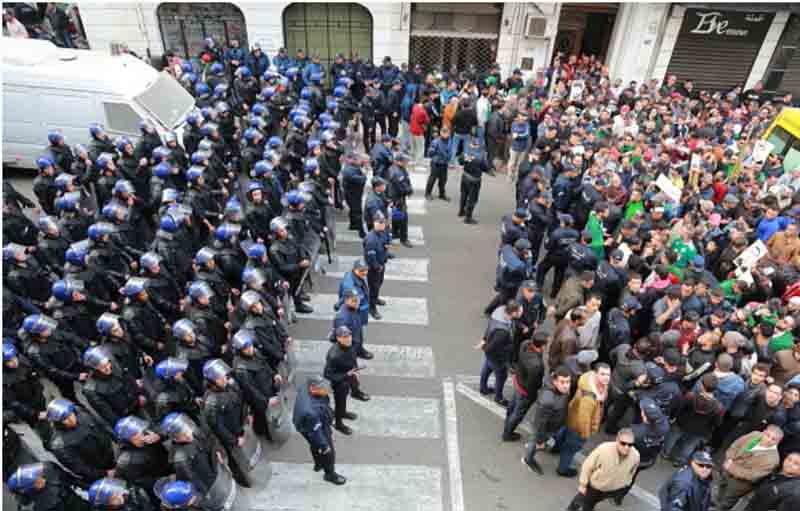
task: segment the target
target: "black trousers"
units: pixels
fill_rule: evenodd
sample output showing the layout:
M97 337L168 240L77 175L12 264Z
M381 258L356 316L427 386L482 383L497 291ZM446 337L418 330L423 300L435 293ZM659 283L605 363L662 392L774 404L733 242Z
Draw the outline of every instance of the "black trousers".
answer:
M398 204L395 204L395 208L400 210L406 218L400 219L392 219L392 234L393 238L403 241L408 241L408 223L407 206L405 198Z
M545 236L545 229L539 230L533 230L529 231L528 237L531 244L531 249L532 259L534 263L538 261L540 249Z
M616 434L620 428L619 422L622 420L629 409L636 406L636 403L632 400L628 394L622 393L618 393L612 389L612 401L606 419L605 429L608 434Z
M502 159L502 155L499 154L500 148L498 144L494 138L487 135L486 140L487 158L490 169L494 170L496 168L494 163L495 159Z
M439 196L443 198L446 194L445 192L447 180L447 166L431 165L430 173L426 185L426 196L431 195L435 183L438 183Z
M369 302L371 306L376 306L380 293L380 289L384 280L385 266L378 270L371 268L368 271L367 276L367 280L369 288Z
M387 119L386 114L381 113L377 113L376 116L375 122L378 127L380 127L381 135L387 134ZM377 131L373 125L373 132ZM369 149L368 152L369 154Z
M548 253L543 260L537 272L537 285L540 289L544 285L545 277L551 268L555 268L555 273L551 290L551 298L555 297L563 283L568 263L567 261L563 261L560 257L554 257Z
M369 154L372 148L376 142L376 129L375 120L363 121L362 119L363 137L363 143L366 153Z
M348 376L343 380L332 385L334 396L334 415L337 423L342 421L347 410L347 399L351 392L357 396L360 392L360 387L358 379L356 376Z
M345 190L345 198L349 211L349 229L363 232L362 218L363 214L362 207L362 198L363 190L359 192L349 191Z
M601 502L601 501L625 495L627 488L622 489L610 492L606 492L595 489L588 485L585 494L577 493L568 507L568 511L593 511L597 503Z
M393 138L398 136L399 128L400 116L395 117L392 113L387 116L388 120L388 132Z
M481 180L473 181L467 180L462 177L460 191L461 191L459 208L459 212L463 212L467 218L471 218L475 207L478 201L481 184Z
M328 444L330 447L330 451L326 454L319 453L319 447L315 446L312 442L310 435L303 433L304 438L308 441L311 454L314 461L315 465L320 467L324 470L325 474L333 474L335 471L335 448L332 439L332 435L328 435Z

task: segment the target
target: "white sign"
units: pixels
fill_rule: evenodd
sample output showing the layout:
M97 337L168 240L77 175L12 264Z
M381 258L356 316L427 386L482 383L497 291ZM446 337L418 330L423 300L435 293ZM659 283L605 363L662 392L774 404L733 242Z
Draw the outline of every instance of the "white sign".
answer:
M570 101L581 101L585 87L585 84L583 80L573 80L570 92Z
M765 140L759 140L755 143L752 155L752 160L758 163L763 163L766 159L774 147L775 145Z
M690 166L692 168L701 168L702 166L702 156L699 154L692 154Z
M768 248L761 240L757 240L751 245L738 257L734 261L738 268L744 272L748 272L755 267L758 261L768 253Z
M663 174L660 174L655 183L668 197L676 203L680 203L682 193L681 189L676 186L668 177Z

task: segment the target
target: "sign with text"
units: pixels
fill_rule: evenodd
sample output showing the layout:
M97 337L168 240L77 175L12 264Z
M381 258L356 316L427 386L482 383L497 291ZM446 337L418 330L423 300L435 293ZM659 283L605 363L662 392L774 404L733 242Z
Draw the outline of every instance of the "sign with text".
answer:
M708 39L720 39L761 42L769 29L775 13L726 11L715 9L686 9L681 30L681 36L690 36Z

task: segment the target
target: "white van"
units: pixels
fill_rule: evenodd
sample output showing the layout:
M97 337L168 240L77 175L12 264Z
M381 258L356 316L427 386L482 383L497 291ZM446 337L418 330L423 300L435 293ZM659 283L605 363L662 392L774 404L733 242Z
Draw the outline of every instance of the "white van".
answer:
M68 145L89 142L88 124L95 122L103 124L112 138L125 135L133 140L139 137L138 123L144 119L152 121L161 135L170 130L176 131L180 141L184 117L194 108L194 98L168 73L160 73L147 64L129 55L114 56L95 51L62 49L46 41L2 37L3 164L35 169L35 162L48 144L47 134L50 129L61 130Z

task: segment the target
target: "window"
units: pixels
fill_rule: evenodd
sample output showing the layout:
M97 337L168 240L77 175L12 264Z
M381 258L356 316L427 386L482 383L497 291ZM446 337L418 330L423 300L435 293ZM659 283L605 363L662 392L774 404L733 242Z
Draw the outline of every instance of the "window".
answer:
M153 115L168 129L173 129L180 123L182 119L195 105L194 98L168 73L162 72L153 84L136 98L137 102Z
M780 126L775 126L775 127L768 137L767 141L774 145L772 153L779 155L783 153L786 147L790 146L794 137L790 133Z
M800 167L800 140L795 139L792 145L788 150L784 156L783 167L786 171L791 171L796 168Z
M779 93L792 93L800 96L800 15L794 14L789 18L780 41L775 50L764 78L764 87L767 91Z
M292 3L283 12L284 37L289 54L293 57L297 49L303 49L308 57L314 54L319 54L321 62L327 70L338 52L347 56L357 53L364 62L373 61L372 48L372 38L373 26L371 13L364 7L354 3Z
M241 48L248 48L245 20L241 11L235 5L228 3L165 3L158 6L157 13L165 50L172 51L177 55L188 57L195 57L204 46L204 39L212 36L219 45L227 46L233 38L238 40Z
M106 119L106 124L109 130L113 132L136 135L139 135L139 123L141 119L138 114L134 111L130 105L123 103L104 103L104 107Z

